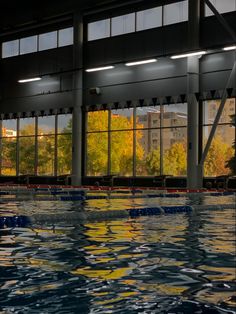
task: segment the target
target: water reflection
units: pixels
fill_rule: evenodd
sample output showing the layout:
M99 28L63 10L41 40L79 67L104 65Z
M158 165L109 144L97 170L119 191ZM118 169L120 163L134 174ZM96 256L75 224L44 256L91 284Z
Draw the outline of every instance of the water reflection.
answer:
M0 305L4 313L21 313L23 307L25 313L181 313L206 313L207 309L219 313L234 313L235 303L235 211L230 210L205 211L189 214L166 215L155 217L147 217L135 219L106 221L82 224L49 224L36 225L26 228L4 229L0 230L0 282L1 294Z

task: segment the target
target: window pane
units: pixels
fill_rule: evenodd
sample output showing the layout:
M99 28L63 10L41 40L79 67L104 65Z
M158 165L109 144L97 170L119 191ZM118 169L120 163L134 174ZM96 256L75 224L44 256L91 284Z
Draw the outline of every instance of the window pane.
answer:
M2 123L2 137L16 137L17 133L17 120L3 120Z
M104 19L106 20L102 20L94 22L88 24L88 41L104 38L109 37L110 35L110 19Z
M167 5L164 6L164 25L167 25L181 22L189 20L188 19L188 1L181 1L183 2L179 2Z
M119 109L117 110L112 110L111 115L111 130L120 130L133 129L133 109Z
M87 163L86 168L86 174L89 176L94 176L105 175L107 174L108 154L108 133L106 132L102 132L100 133L93 133L87 134L87 152L86 159Z
M212 101L208 101L204 102L204 110L203 123L206 124L213 124L215 118L221 101L219 100L210 100ZM235 113L235 99L227 99L226 103L225 103L224 107L219 123L231 123L232 117Z
M35 137L29 136L27 137L25 137L19 138L19 170L20 174L34 174L35 156Z
M69 135L58 135L58 140L57 138L58 143L57 148L57 173L58 175L69 174L71 173L72 163L72 138L71 134L67 134Z
M54 155L55 141L55 137L53 136L39 136L38 139L38 170L37 168L38 175L53 175L54 171Z
M136 131L136 175L140 176L151 175L160 175L160 129L153 129L151 130L140 130Z
M163 174L167 175L171 175L178 176L186 175L187 163L186 139L187 137L187 128L186 127L182 128L163 129L162 132L163 150L164 154L163 159Z
M71 133L72 131L72 114L61 114L63 115L58 115L58 133Z
M206 160L204 164L204 176L214 176L225 175L230 174L230 169L227 165L227 162L234 156L235 152L233 146L235 139L235 127L228 125L222 125L217 127L215 135L210 146ZM203 146L205 147L206 142L209 136L210 131L212 126L207 126L203 128Z
M37 36L32 36L28 37L20 39L20 54L25 54L35 52L37 51Z
M35 118L26 118L24 119L20 119L20 135L24 136L33 135L35 134Z
M73 28L71 27L69 28L59 30L59 42L58 46L60 47L70 45L74 44L73 43Z
M16 138L2 138L2 142L1 159L1 174L4 175L16 175Z
M137 108L136 115L136 128L155 128L160 127L160 108L154 107L145 107L141 108Z
M11 41L7 42L4 42L2 45L2 58L5 58L19 55L19 41L18 39L16 40Z
M133 131L120 131L118 132L112 132L111 135L111 173L120 175L121 176L132 176L133 174Z
M150 9L137 12L137 31L158 27L162 26L162 7L155 7L157 8L152 8Z
M44 117L38 117L38 135L41 136L47 134L51 134L55 133L55 116L48 116Z
M54 32L50 32L42 34L39 35L39 51L55 48L57 48L57 31L52 31Z
M210 0L219 13L225 13L229 12L234 11L236 10L236 1L234 0ZM214 15L214 14L209 8L206 4L205 7L205 16L207 16Z
M108 111L97 111L95 112L88 112L87 115L87 130L88 132L99 131L104 131L108 130Z
M128 14L112 18L111 20L112 26L111 30L111 35L114 36L122 34L130 33L135 31L135 13L130 13L132 14Z
M185 104L175 104L171 105L165 105L163 108L163 121L162 126L164 127L183 126L187 126L187 105Z

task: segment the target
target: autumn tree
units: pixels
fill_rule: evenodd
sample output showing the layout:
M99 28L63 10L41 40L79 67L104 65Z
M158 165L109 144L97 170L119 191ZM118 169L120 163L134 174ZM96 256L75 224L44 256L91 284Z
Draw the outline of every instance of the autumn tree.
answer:
M147 155L146 160L146 168L149 175L159 175L160 173L160 148L158 148L153 150Z
M164 174L169 174L177 176L180 175L185 175L186 173L186 144L183 142L175 142L170 148L165 150L163 158L163 162ZM147 155L146 160L146 167L149 175L159 175L160 173L160 148L158 148L153 150Z
M107 173L108 159L108 111L98 111L89 113L88 114L87 130L90 132L87 135L87 175L99 175ZM132 175L133 149L133 119L128 117L111 113L111 128L112 132L110 132L111 140L111 172L120 174L121 175ZM139 140L142 136L142 131L136 131L136 156L138 159L142 159L144 152ZM141 124L137 127L142 128Z
M230 173L230 169L226 167L226 161L233 157L233 148L228 145L228 144L224 142L220 136L216 136L213 140L209 149L206 160L204 164L204 175L207 176L213 176L226 175Z
M236 175L236 153L235 155L236 149L236 140L235 138L232 148L234 152L233 156L228 160L227 159L226 167L230 169L232 175ZM231 122L233 127L236 128L236 115L232 115L231 117L232 121Z
M169 148L171 149L166 150L164 156L164 173L166 174L170 174L176 176L186 175L187 164L186 147L186 143L182 142L176 142Z

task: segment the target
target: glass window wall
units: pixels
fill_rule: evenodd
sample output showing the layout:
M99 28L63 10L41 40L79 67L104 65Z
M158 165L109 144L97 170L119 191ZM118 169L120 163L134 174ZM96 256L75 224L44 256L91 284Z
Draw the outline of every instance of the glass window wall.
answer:
M233 171L228 164L231 159L235 158L235 144L234 146L236 132L234 119L235 115L235 99L228 99L225 104L219 123L217 126L213 140L208 152L204 165L204 176L210 176L229 175ZM204 102L203 129L203 148L205 148L211 130L220 104L220 100L212 100Z
M97 154L96 146L100 147L102 141L107 149L103 150L103 160L107 166L103 168L102 174L116 174L122 176L141 176L165 174L171 174L177 176L182 176L186 175L186 166L187 158L186 149L187 127L187 104L176 104L178 105L154 106L130 109L123 109L107 111L106 114L108 118L108 130L100 128L100 130L94 128L88 127L87 132L87 175L99 175L91 167L99 169L99 160L98 156L92 155L89 150L95 150ZM93 115L95 120L102 122L104 111L88 112L88 121ZM94 136L99 142L93 147L91 143ZM102 135L105 140L103 141L98 137Z
M48 116L43 117L6 120L1 121L0 148L0 175L55 175L70 174L71 172L72 154L72 133L72 114L66 114L64 115Z

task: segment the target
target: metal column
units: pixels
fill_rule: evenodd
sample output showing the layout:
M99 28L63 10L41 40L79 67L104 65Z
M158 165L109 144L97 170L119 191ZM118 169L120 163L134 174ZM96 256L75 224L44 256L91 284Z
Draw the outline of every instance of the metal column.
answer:
M73 87L74 93L73 104L72 127L72 178L71 183L74 185L81 185L82 169L82 118L83 90L83 67L82 69L83 61L83 20L81 14L76 13L74 16L74 38L73 61L74 70L73 77Z
M188 137L187 146L187 187L192 189L201 188L203 181L203 173L202 168L199 164L199 104L196 98L188 96L188 118L187 139ZM189 0L189 50L195 50L199 49L199 32L200 10L200 0ZM191 95L199 91L199 57L188 57L187 62L187 94Z

